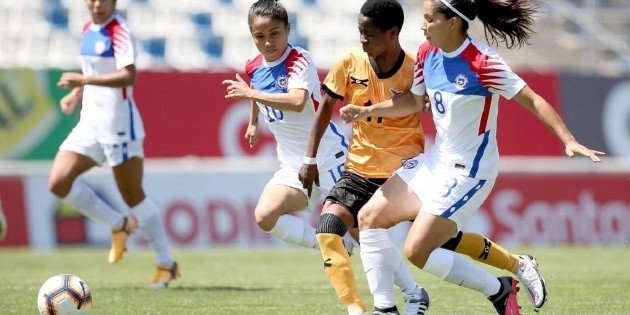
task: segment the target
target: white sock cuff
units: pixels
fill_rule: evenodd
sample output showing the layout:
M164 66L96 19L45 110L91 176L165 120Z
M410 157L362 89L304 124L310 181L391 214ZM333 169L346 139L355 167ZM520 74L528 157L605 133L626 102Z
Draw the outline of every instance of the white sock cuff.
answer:
M367 229L369 230L360 231L359 236L361 248L361 252L374 252L390 248L395 247L389 237L388 233L386 229Z
M66 201L72 204L75 202L86 188L89 189L87 185L82 182L78 180L75 180L72 185L70 190L68 193L62 200Z
M276 237L283 237L286 232L286 227L296 225L303 225L302 221L301 219L289 214L284 214L279 216L274 226L271 230L266 232Z
M145 196L145 199L131 209L132 214L139 220L137 221L143 221L149 218L158 212L157 207L153 201L149 198Z
M444 279L448 276L452 269L454 264L455 257L455 253L451 251L440 248L436 248L430 255L423 269L424 270L442 279Z

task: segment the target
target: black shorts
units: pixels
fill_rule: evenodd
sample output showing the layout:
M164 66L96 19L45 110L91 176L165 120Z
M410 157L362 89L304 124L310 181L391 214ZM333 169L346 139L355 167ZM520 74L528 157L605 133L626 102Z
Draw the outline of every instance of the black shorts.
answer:
M351 213L354 219L354 227L358 226L357 216L360 209L365 205L375 192L387 179L385 178L366 178L346 171L343 175L331 190L326 200L343 206Z

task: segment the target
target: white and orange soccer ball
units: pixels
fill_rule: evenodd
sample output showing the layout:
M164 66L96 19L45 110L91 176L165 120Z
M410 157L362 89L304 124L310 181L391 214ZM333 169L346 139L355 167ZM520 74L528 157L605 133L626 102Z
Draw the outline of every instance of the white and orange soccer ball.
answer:
M45 281L41 287L38 294L38 306L40 314L55 315L89 314L91 309L92 297L90 289L84 281L75 275L67 274L60 274L52 277Z

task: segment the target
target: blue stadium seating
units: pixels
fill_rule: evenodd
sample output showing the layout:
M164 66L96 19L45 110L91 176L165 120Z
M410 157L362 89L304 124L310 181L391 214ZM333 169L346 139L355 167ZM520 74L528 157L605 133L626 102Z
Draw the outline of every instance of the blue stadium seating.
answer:
M60 5L55 6L51 6L45 10L45 18L50 24L53 28L62 29L68 29L68 10Z
M209 35L201 38L200 41L200 45L204 53L208 55L213 58L220 59L223 55L223 37Z
M159 37L155 38L151 38L143 40L142 39L142 44L143 48L151 57L156 58L164 58L165 56L165 38L163 37Z

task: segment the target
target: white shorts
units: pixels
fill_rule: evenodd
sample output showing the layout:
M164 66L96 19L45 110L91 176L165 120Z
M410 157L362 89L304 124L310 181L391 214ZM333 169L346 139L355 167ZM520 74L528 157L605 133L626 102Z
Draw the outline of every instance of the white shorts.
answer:
M404 162L402 167L395 172L415 193L422 203L421 211L453 220L457 225L459 231L477 209L479 209L488 196L495 182L495 178L489 179L479 179L473 178L453 172L436 172L436 168L431 159L425 153Z
M89 137L85 135L75 127L60 146L58 150L74 152L89 157L101 166L105 161L109 167L114 167L119 165L133 157L138 157L143 158L144 156L142 139L124 142L110 144L100 143L93 137Z
M343 172L343 163L338 166L327 169L325 171L319 170L319 187L313 183L311 197L308 202L308 206L311 207L317 202L321 201L321 199L327 196L329 192L341 176L340 172ZM299 172L289 167L281 167L280 170L276 171L268 183L271 184L281 185L297 189L301 191L307 196L307 190L303 188L302 184L299 179Z

